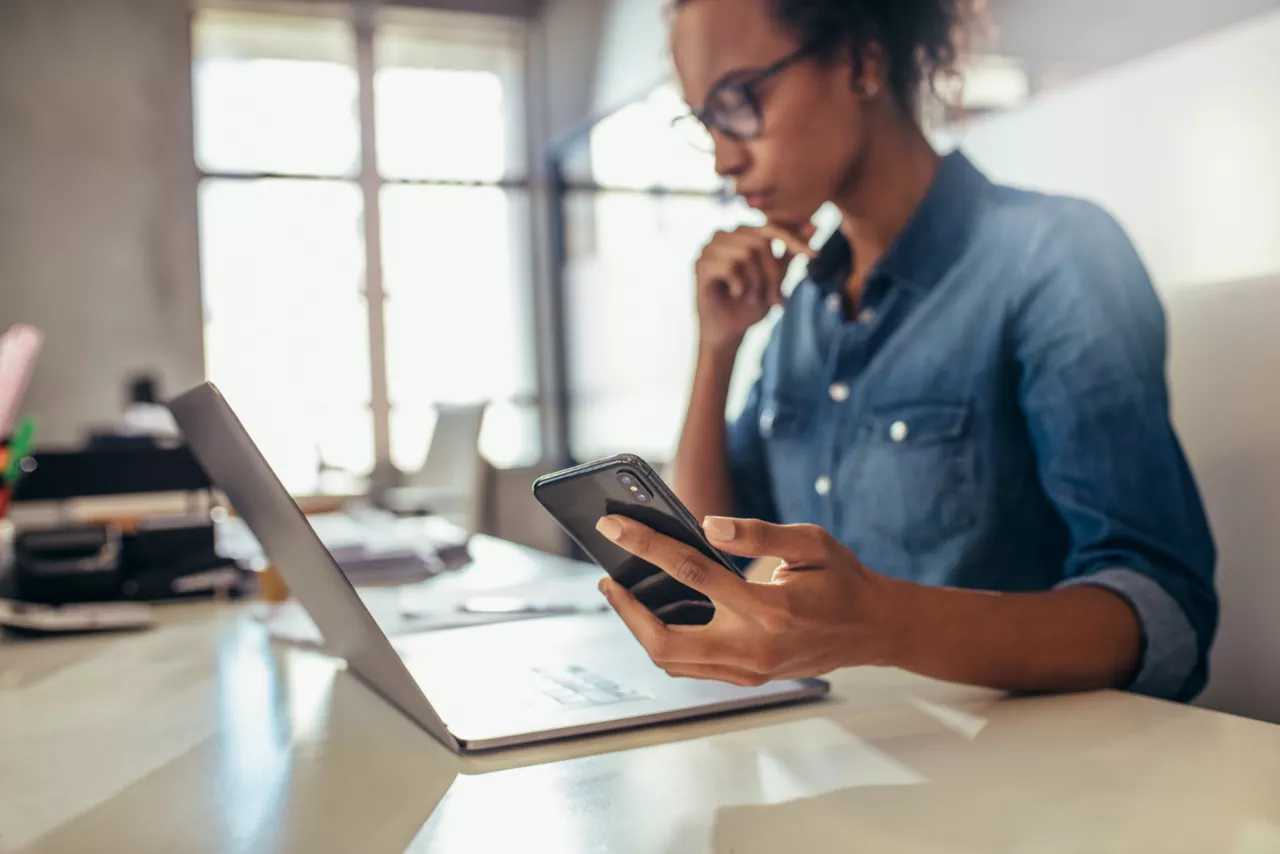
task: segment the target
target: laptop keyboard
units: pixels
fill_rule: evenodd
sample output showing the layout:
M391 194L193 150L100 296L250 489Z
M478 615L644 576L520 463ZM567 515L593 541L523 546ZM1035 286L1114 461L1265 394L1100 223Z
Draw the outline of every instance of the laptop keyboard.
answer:
M567 707L602 706L630 700L648 698L643 692L632 690L579 666L562 667L541 667L533 668L538 689L542 695L560 706Z

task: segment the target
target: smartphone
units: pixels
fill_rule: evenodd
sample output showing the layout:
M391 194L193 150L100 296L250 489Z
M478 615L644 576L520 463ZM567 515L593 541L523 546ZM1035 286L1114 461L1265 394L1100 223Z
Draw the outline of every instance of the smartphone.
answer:
M691 547L736 574L741 574L730 559L707 541L698 522L648 464L635 455L618 455L540 477L534 484L534 496L581 548L603 569L665 623L680 625L706 625L714 614L714 606L706 596L681 583L656 566L625 551L596 531L597 520L606 515L624 515Z

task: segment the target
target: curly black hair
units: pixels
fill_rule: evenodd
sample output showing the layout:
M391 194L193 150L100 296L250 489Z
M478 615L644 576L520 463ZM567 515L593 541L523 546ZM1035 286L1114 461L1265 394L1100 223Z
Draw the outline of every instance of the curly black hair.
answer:
M869 45L878 44L886 54L888 85L897 102L908 111L914 110L922 87L927 84L936 93L939 79L958 76L958 63L968 44L970 34L985 8L985 0L766 0L779 21L798 34L800 42L811 46L819 58L830 59L843 49L851 48L856 76L860 76L862 56ZM694 0L674 0L677 8Z

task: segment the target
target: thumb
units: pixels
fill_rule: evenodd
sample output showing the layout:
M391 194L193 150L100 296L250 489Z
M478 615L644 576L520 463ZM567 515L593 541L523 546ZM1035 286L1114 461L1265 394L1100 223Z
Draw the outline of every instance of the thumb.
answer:
M776 557L791 563L822 563L828 561L834 553L835 541L827 531L816 525L776 525L758 520L736 519L721 517L706 517L703 526L704 532L711 544L724 551L742 557Z
M761 233L774 240L781 241L790 255L804 255L812 258L816 253L808 244L808 240L812 238L812 233L805 235L799 234L793 229L784 227L774 223L768 223L760 228Z

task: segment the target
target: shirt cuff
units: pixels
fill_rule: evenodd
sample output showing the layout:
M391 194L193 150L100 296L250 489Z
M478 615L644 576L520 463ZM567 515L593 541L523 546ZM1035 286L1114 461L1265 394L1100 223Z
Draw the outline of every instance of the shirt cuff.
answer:
M1178 697L1200 658L1196 632L1182 608L1162 586L1148 576L1127 568L1114 568L1064 581L1059 587L1092 586L1109 590L1125 599L1136 613L1143 631L1144 642L1141 667L1128 688L1132 692L1171 700Z

